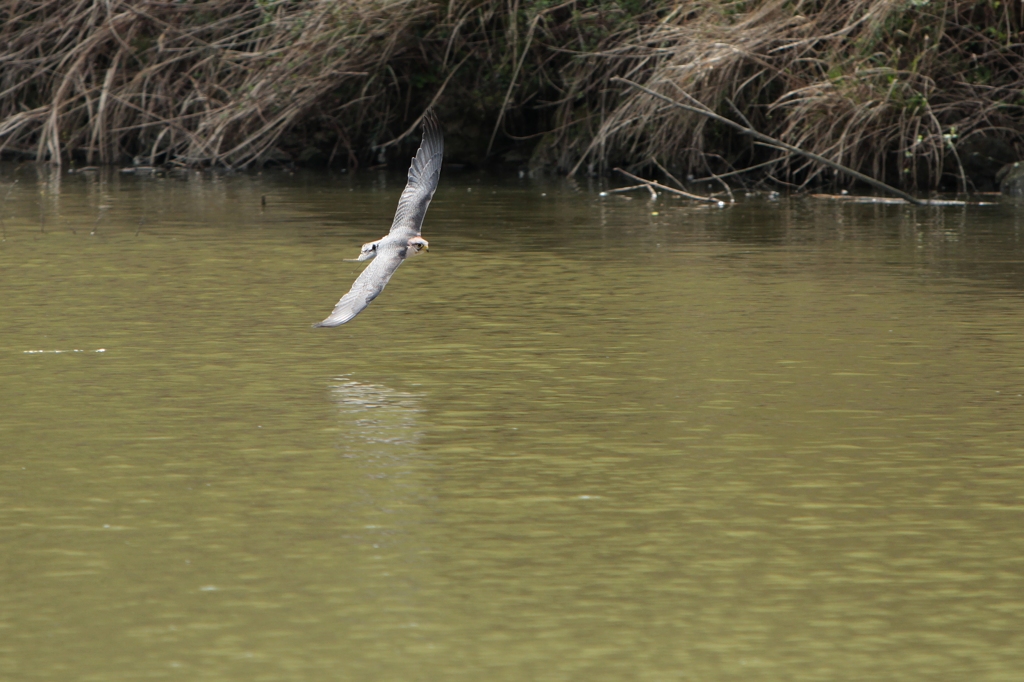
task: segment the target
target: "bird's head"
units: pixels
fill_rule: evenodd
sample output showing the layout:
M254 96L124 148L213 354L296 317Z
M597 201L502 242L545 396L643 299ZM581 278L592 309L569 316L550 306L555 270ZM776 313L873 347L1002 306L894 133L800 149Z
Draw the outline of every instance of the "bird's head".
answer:
M408 258L418 254L424 251L429 251L429 243L420 236L409 238L407 245L407 252L406 257Z

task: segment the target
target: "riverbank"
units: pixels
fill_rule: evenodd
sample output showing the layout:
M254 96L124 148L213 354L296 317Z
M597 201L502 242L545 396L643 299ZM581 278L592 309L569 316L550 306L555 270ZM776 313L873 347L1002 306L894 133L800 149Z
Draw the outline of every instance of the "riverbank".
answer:
M446 125L448 160L471 165L497 164L567 173L603 173L618 165L647 173L702 176L728 174L736 181L795 185L832 183L835 175L822 166L762 145L698 116L675 110L648 95L610 81L620 75L678 100L693 99L767 134L902 188L990 189L999 166L1017 160L1024 145L1024 62L1019 38L1024 9L989 1L903 2L884 0L785 2L526 1L278 2L259 0L208 0L197 2L15 0L1 10L0 141L2 155L67 164L126 163L245 167L269 163L363 166L406 161L416 142L415 123L425 107L433 105Z

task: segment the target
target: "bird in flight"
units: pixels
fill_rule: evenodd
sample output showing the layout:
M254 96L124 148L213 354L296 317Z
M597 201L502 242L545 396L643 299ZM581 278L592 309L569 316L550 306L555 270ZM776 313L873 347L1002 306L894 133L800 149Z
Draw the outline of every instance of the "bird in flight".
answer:
M357 261L372 260L355 281L348 292L340 299L328 318L312 326L317 327L336 327L350 321L381 293L394 273L404 260L429 249L428 242L420 236L425 214L438 183L443 157L443 133L433 110L424 115L422 124L423 134L421 144L410 166L407 184L400 198L391 229L385 237L363 245Z

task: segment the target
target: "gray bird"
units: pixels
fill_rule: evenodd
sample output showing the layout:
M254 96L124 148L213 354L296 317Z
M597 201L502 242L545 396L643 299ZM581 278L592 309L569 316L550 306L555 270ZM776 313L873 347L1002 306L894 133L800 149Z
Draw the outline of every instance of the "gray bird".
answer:
M420 236L424 217L439 180L443 154L443 135L438 120L431 110L424 115L422 124L423 134L421 145L411 163L407 184L401 196L390 232L384 238L363 245L358 261L373 259L355 281L349 291L339 301L330 316L313 327L335 327L350 321L381 293L394 273L404 260L429 249L429 243Z

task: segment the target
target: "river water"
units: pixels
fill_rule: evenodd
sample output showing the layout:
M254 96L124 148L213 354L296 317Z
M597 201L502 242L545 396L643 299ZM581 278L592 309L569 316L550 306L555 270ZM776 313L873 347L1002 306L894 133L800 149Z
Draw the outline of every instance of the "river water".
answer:
M724 208L696 206L671 198L600 196L598 185L445 172L423 228L432 250L401 267L383 294L350 324L314 330L364 265L342 261L386 232L405 178L384 173L151 177L48 173L26 165L0 171L0 680L591 680L1021 680L1024 665L1024 214L1012 204L928 209L755 196Z

